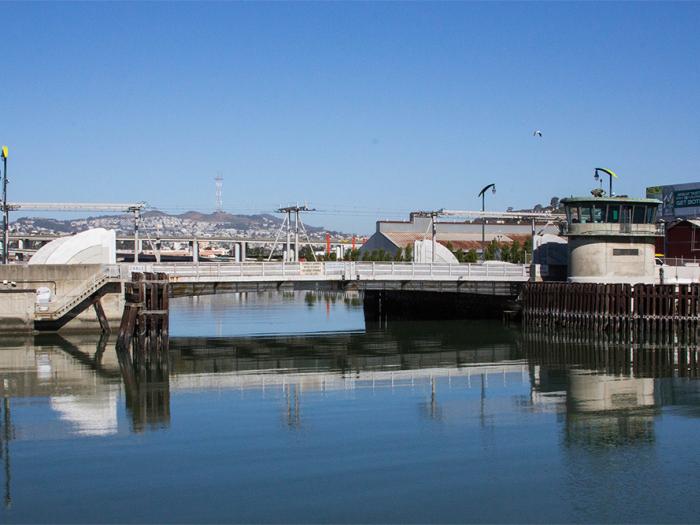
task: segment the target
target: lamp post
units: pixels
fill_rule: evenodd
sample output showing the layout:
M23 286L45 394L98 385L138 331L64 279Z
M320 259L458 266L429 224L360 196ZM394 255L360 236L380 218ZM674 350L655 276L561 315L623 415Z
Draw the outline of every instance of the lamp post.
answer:
M480 191L479 195L482 199L482 212L486 211L485 210L485 195L488 190L491 189L493 194L497 193L496 192L496 187L494 183L493 183L486 186ZM482 261L485 260L485 218L482 214L482 244L481 242L482 248Z
M601 168L594 168L594 178L596 182L600 181L602 186L602 176L597 172L603 172L609 176L609 191L608 193L611 198L613 196L612 191L612 179L618 177L616 173L609 169Z
M7 186L8 182L7 175L7 166L8 150L7 146L2 146L1 151L1 155L3 163L3 202L2 200L3 208L3 254L2 258L3 264L7 264L9 259L8 253L9 247L9 212L7 204Z

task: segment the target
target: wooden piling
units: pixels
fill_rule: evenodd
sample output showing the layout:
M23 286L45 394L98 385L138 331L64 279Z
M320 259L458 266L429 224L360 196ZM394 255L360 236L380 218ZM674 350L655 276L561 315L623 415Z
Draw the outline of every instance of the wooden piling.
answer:
M700 329L700 284L667 284L663 285L618 283L610 284L575 283L526 283L522 291L522 321L529 326L539 326L548 328L567 327L579 330L597 332L610 332L613 338L645 338L656 341L674 342L678 337L695 340Z
M168 348L169 300L168 302L169 288L167 274L133 273L131 282L125 284L125 298L126 302L117 340L117 349L128 351L132 345L133 358L141 364L149 362L149 354Z

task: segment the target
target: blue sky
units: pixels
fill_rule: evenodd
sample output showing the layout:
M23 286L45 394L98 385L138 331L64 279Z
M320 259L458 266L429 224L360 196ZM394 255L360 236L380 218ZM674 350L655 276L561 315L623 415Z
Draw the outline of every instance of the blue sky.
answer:
M224 206L227 211L248 213L302 201L324 211L308 222L356 232L370 232L377 217L401 217L412 209L479 208L478 191L485 183L495 182L499 192L488 197L488 208L525 207L559 196L589 192L594 166L610 167L618 172L617 191L641 196L647 185L699 181L700 169L700 3L270 3L54 3L48 4L2 3L0 11L0 142L10 145L11 201L143 201L173 212L213 209L217 171L224 176ZM532 137L535 128L543 131L543 139Z

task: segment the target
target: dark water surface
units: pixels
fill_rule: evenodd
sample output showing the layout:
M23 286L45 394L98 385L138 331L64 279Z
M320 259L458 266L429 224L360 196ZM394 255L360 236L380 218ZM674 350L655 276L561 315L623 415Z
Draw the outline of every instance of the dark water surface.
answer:
M700 496L700 392L696 350L678 346L614 344L608 341L582 341L581 336L526 333L491 322L408 322L366 327L358 297L294 294L228 295L173 300L169 360L124 382L112 340L100 342L97 335L2 339L0 350L2 522L697 522Z

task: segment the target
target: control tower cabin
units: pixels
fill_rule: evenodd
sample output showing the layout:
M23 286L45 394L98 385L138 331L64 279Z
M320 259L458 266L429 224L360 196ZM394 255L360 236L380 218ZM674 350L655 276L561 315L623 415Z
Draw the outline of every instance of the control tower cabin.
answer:
M652 283L656 282L655 239L657 237L656 218L660 201L653 199L635 199L624 197L572 197L561 200L565 207L567 223L565 232L568 239L568 281L573 282L610 283Z

